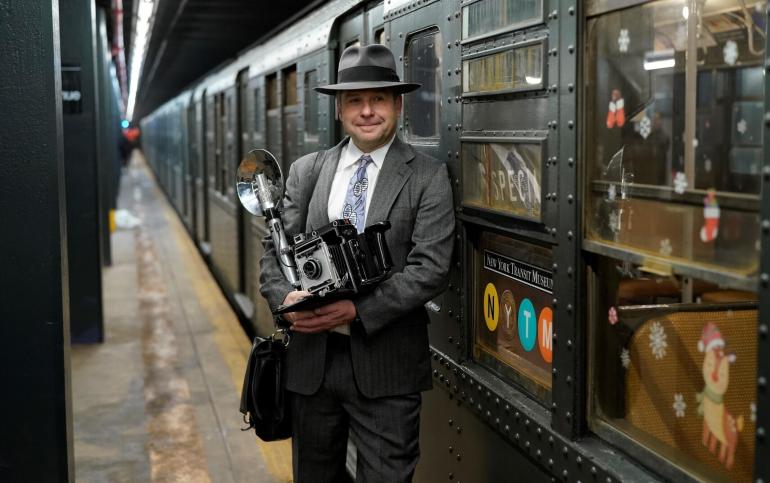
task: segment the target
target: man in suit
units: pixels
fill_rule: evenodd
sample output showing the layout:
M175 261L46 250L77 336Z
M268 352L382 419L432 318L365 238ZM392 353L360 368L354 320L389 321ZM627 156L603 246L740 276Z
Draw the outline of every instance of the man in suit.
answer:
M288 236L320 228L335 219L347 218L361 231L369 225L388 219L393 226L385 234L394 264L391 275L369 294L328 304L311 311L292 312L286 316L294 333L287 355L287 387L292 397L294 479L297 483L343 481L349 432L357 448L357 480L369 482L410 482L419 457L418 435L421 391L432 388L425 303L445 290L453 246L454 222L452 195L446 165L418 152L395 136L402 105L401 94L421 87L399 81L392 52L382 45L346 48L339 62L338 83L317 88L320 93L335 95L338 115L349 137L328 151L306 155L292 164L286 182L283 219ZM272 307L294 303L309 294L294 290L283 276L273 245L268 243L261 264L261 291Z

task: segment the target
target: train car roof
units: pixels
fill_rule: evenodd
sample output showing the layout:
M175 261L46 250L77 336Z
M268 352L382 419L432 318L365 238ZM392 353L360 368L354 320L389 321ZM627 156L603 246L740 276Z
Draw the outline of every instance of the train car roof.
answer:
M334 23L338 17L362 2L362 0L333 0L310 13L271 39L247 51L230 64L226 65L196 86L193 97L195 101L199 100L203 90L210 92L218 92L235 84L235 80L238 73L245 68L252 70L251 75L266 73L305 55L327 46L330 40Z

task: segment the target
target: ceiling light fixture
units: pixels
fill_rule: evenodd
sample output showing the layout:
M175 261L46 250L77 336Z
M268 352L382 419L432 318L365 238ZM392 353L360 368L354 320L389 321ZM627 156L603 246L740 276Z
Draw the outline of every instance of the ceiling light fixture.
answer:
M126 111L126 119L131 121L133 116L139 81L151 35L154 18L156 4L155 0L141 0L138 5L137 13L133 30L130 69L129 92Z

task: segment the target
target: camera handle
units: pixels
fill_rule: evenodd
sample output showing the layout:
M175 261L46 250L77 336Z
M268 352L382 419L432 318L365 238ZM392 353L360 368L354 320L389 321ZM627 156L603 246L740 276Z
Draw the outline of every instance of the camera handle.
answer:
M292 285L295 289L299 289L301 286L292 252L292 248L288 243L280 216L270 217L268 212L266 212L266 222L269 228L274 245L278 255L280 264L285 277Z

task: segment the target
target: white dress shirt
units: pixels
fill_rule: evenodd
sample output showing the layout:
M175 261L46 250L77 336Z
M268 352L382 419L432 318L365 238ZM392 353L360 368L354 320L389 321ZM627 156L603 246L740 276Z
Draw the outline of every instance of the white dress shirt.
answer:
M342 218L343 206L350 180L357 169L357 163L362 155L369 154L374 161L367 166L368 189L366 193L365 214L367 214L376 185L377 179L388 151L394 140L395 134L388 143L370 153L365 153L358 148L351 139L343 149L336 169L330 191L329 200L327 209L330 222ZM331 331L346 335L350 334L349 324L336 327Z
M365 153L358 148L351 139L343 149L336 169L330 191L328 206L328 216L330 221L343 218L342 213L349 183L357 168L357 163L362 155L367 154L372 158L373 162L369 164L367 168L368 188L366 193L365 214L367 214L376 185L377 179L388 151L394 140L395 134L388 143L370 153Z

